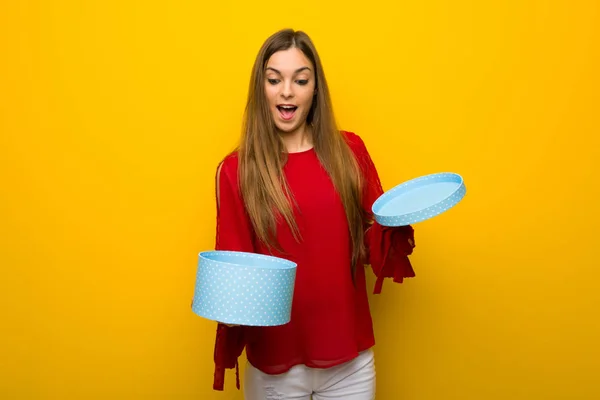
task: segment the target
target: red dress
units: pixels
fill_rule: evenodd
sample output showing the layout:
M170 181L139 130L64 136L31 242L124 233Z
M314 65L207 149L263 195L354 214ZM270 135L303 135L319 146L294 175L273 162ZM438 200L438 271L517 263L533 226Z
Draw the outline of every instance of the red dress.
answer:
M375 344L367 294L364 265L357 268L356 285L353 284L350 272L351 256L351 242L345 213L340 199L329 177L317 158L315 151L311 150L290 154L283 171L298 206L295 214L302 239L298 244L285 222L277 227L277 238L286 255L271 253L298 263L292 309L291 321L287 325L271 327L228 327L218 323L214 353L215 371L213 389L223 390L225 368L236 369L237 385L239 389L238 359L245 347L248 360L253 366L267 374L280 374L299 364L317 368L328 368L348 361ZM256 239L238 187L238 156L234 153L226 157L222 164L217 180L220 202L217 215L216 249L270 254L266 247ZM414 247L413 230L411 226L392 228L383 227L375 222L367 229L365 241L369 256L368 261L377 277L374 293L380 293L384 277L392 277L395 282L402 282L403 278L416 276L408 258ZM361 138L352 132L343 132L358 161L366 181L363 206L370 214L372 204L383 192L376 169Z

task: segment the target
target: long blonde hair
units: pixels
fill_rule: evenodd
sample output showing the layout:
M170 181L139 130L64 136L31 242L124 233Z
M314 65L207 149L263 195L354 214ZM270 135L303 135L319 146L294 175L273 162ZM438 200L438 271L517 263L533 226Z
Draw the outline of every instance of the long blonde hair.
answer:
M364 257L364 214L361 206L362 188L363 184L359 166L342 133L338 130L332 109L330 94L319 56L309 36L305 32L287 29L277 32L268 38L262 46L254 63L243 124L241 142L238 150L239 164L239 179L241 192L245 205L258 239L271 248L279 248L276 238L277 217L282 217L291 229L296 239L300 239L297 225L294 219L293 206L294 202L284 177L282 169L286 161L285 148L270 113L265 92L265 65L274 53L294 47L299 48L315 67L316 93L306 121L311 126L314 150L323 166L330 176L343 204L348 222L352 245L351 270L353 278L357 263Z

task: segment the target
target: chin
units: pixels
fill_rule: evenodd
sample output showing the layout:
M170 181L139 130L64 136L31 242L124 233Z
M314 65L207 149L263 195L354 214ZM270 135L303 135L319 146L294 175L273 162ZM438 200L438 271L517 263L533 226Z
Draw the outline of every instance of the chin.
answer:
M291 133L296 131L304 125L306 124L306 118L303 116L298 116L296 117L301 117L302 122L293 121L292 123L287 123L280 121L277 114L275 117L275 125L278 130L283 133Z
M276 126L278 130L282 133L292 133L298 130L302 125L303 124L295 124L291 125L285 124L277 124L276 122Z
M279 131L286 132L291 132L297 129L298 128L297 124L292 124L294 125L288 124L283 124L277 121L276 126Z

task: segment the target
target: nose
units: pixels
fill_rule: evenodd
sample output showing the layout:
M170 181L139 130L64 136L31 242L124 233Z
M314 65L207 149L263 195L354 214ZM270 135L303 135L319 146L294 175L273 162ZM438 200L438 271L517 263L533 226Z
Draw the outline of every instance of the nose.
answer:
M285 81L283 85L282 84L282 89L281 94L283 98L290 98L294 96L292 84L293 83L289 81Z

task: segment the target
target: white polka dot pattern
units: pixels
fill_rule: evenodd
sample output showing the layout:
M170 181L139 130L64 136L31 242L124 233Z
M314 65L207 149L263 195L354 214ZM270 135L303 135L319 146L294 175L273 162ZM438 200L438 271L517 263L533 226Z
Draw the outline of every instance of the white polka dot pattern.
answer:
M403 183L386 192L376 200L372 207L375 219L380 225L389 227L411 225L434 217L450 209L462 200L466 193L466 187L463 179L460 175L453 173L437 173L416 178Z
M199 254L195 291L192 307L194 313L208 319L230 324L254 326L273 326L287 324L290 319L297 265L290 261L275 257L252 253L225 251L208 251Z

